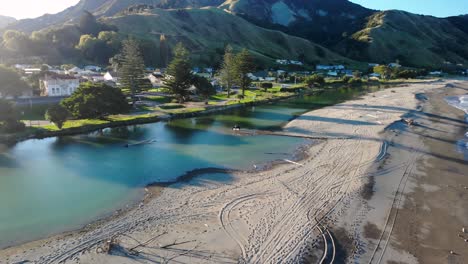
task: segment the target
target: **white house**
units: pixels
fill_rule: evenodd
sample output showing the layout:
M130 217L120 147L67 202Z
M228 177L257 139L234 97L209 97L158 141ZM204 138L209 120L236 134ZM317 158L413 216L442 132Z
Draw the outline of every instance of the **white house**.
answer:
M162 86L164 82L164 78L163 75L159 74L156 74L152 73L154 74L149 74L147 77L150 81L153 87L154 88L158 88Z
M316 65L316 70L344 70L345 68L345 66L343 65Z
M291 64L294 65L302 66L303 64L303 63L299 61L292 60L288 62Z
M277 58L276 63L283 65L287 65L289 63L288 60L282 59L278 59Z
M441 76L442 74L442 72L440 71L433 71L428 73L430 74L428 75L437 76Z
M330 76L334 76L334 77L338 76L338 72L336 71L328 71L327 75Z
M119 80L119 76L118 73L114 72L110 72L108 71L104 76L104 80L106 81L113 82L117 84Z
M51 96L49 97L58 96L69 96L73 94L79 86L80 82L80 79L76 77L68 75L46 75L45 78L40 80L40 84L41 96Z

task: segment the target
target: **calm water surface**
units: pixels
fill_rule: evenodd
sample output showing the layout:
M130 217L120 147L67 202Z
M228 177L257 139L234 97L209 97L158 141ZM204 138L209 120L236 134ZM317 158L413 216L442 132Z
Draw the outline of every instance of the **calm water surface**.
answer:
M45 237L65 231L79 228L92 221L109 214L118 209L134 203L142 197L142 187L150 183L173 181L186 172L197 168L214 167L223 167L239 169L251 168L255 164L259 164L286 157L282 153L291 153L306 141L296 138L265 136L242 137L233 135L231 129L233 125L238 124L243 128L258 129L280 129L288 120L308 110L332 104L354 97L362 92L351 89L341 89L334 91L326 92L318 96L309 96L278 104L244 109L222 114L146 125L111 129L86 135L25 141L7 149L0 149L0 248ZM156 139L156 143L127 148L123 145L149 139Z

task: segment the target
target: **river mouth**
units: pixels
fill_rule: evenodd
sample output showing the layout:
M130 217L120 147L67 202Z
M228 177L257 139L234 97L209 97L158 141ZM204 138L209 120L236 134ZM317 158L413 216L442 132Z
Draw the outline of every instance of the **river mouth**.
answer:
M298 148L311 142L300 138L278 137L272 135L244 136L235 135L232 131L233 125L239 125L242 129L279 130L292 119L307 111L338 103L358 96L368 91L360 89L344 88L325 92L319 95L302 97L274 104L233 110L222 114L143 125L108 129L84 135L25 141L0 152L0 248L11 246L69 231L78 229L96 220L111 215L118 209L129 208L140 201L144 195L144 187L151 183L156 184L175 182L183 175L200 168L212 168L251 171L257 168L266 169L277 161L283 160L296 152ZM216 171L220 182L229 183L232 179L232 171ZM126 145L141 142L150 139L156 140L148 144L139 144L126 148ZM201 173L209 174L216 172L202 171Z

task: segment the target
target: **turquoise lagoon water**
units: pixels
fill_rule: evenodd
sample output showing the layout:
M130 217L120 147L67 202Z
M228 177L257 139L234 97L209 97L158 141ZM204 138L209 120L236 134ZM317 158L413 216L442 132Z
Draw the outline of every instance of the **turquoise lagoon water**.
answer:
M259 129L281 129L282 125L295 116L308 110L331 104L354 97L361 92L351 89L343 89L318 95L305 97L278 104L242 109L223 114L137 126L110 129L85 135L24 141L10 148L0 149L0 248L45 237L62 232L79 228L120 208L133 204L143 196L142 187L152 182L171 182L186 172L196 169L210 167L222 167L238 169L250 169L255 165L278 159L285 158L284 153L292 153L299 146L305 143L303 139L271 136L236 136L231 132L232 125L239 124L242 128ZM125 148L127 144L149 139L156 139L156 143ZM225 176L222 181L230 178Z

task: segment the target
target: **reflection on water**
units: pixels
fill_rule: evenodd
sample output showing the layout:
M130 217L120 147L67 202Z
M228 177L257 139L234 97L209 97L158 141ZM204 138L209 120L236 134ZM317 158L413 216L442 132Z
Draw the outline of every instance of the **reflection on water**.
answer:
M284 124L296 116L308 110L332 104L359 95L358 91L351 89L342 89L315 96L310 96L272 105L235 110L222 114L146 125L107 129L86 135L25 141L0 153L0 247L40 238L55 233L77 228L95 219L132 203L141 197L141 187L153 182L169 182L189 171L200 168L220 168L251 169L253 165L284 158L284 153L291 153L305 141L297 138L277 137L264 135L252 137L233 135L231 128L238 123L242 128L278 130ZM218 173L210 176L214 182L219 177L220 184L232 178L227 175L222 176ZM124 146L149 139L156 139L155 143L133 146L128 148Z

